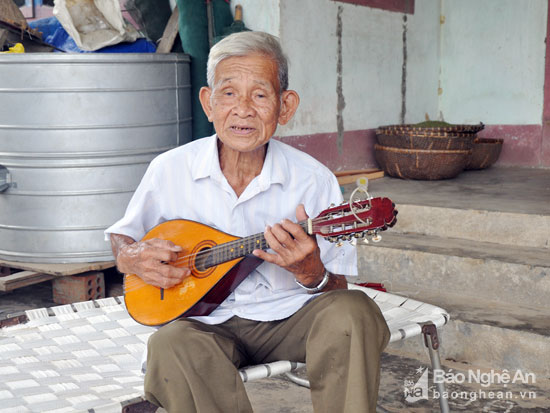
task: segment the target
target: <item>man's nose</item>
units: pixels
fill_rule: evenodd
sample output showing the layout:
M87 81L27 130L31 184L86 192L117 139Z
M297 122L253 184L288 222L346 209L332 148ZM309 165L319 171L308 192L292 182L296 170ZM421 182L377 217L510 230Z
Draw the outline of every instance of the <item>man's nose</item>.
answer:
M249 96L243 95L245 96L240 96L235 107L235 110L238 115L242 117L245 117L250 115L253 114L253 108L252 101Z

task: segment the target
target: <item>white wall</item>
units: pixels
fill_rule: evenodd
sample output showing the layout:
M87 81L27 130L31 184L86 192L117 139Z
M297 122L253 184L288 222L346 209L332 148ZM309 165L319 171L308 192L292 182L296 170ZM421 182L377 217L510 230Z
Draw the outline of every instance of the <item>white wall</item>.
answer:
M441 86L440 109L447 121L457 123L476 123L482 121L487 124L540 124L542 119L547 0L442 0L442 13L445 17L441 35Z
M437 95L439 84L440 37L440 0L416 0L414 15L407 15L407 68L406 123L416 123L426 120L426 115L433 120L439 118L439 111Z
M310 134L324 132L333 132L337 130L336 123L336 107L337 103L336 84L336 51L337 47L336 30L336 22L337 8L334 3L326 0L309 0L295 1L281 0L281 40L290 61L289 86L298 92L301 98L300 106L293 120L284 128L280 128L278 132L282 136Z
M342 112L344 131L368 129L400 122L402 109L403 30L406 25L406 123L422 122L427 114L431 120L442 117L447 121L457 123L516 124L540 124L542 117L547 0L416 0L414 14L403 21L404 14L326 0L234 0L231 4L243 4L245 24L252 29L266 31L279 36L290 59L290 86L298 91L301 97L301 105L293 121L278 131L281 136L304 135L337 131L337 66L338 48L337 19L340 6L342 50L342 94L346 104Z
M258 31L263 31L279 37L280 35L280 27L279 18L280 14L279 9L280 5L278 0L231 0L231 9L234 16L235 5L239 4L243 7L243 20L247 28Z
M337 24L339 7L341 7L342 73L342 94L346 105L342 112L344 131L375 128L380 125L400 122L402 107L403 27L403 14L326 0L238 0L243 6L245 24L252 29L265 31L279 36L290 61L290 86L298 91L301 97L301 105L295 117L286 127L280 128L278 132L281 136L302 135L337 131L337 67L338 45ZM416 122L424 120L426 112L432 118L437 117L438 56L439 10L440 0L417 0L415 14L407 16L407 56L406 121Z
M402 86L404 14L325 0L281 0L281 38L291 60L291 85L299 90L302 98L302 105L293 122L279 131L282 136L297 135L337 131L337 72L338 38L337 31L338 9L342 8L341 19L343 96L345 101L345 107L342 114L345 131L375 128L380 125L400 123L402 108ZM439 48L438 44L440 0L423 0L416 2L415 15L406 15L407 38L406 122L424 121L426 112L432 119L438 115L437 100Z
M398 123L401 112L402 90L401 84L403 63L403 15L399 13L391 13L386 11L357 6L344 7L342 16L343 24L343 70L344 94L346 105L343 115L345 130L352 130L374 128L382 124Z

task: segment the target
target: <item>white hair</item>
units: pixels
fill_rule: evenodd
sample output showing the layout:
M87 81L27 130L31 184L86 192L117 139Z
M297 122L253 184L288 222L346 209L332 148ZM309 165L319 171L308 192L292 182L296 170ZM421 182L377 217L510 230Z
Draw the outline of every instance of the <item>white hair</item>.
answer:
M218 64L225 59L232 57L238 57L247 56L253 54L262 54L267 56L272 59L276 64L278 69L279 93L288 89L288 61L280 45L278 38L269 34L264 32L246 31L232 34L226 37L214 45L210 51L207 64L207 83L210 88L214 88L214 83L215 71Z

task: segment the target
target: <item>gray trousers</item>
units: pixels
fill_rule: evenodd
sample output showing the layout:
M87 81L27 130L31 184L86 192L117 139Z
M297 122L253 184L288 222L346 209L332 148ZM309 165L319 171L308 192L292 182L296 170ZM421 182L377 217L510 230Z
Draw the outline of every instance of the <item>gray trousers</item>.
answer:
M180 319L161 328L151 336L148 345L147 373L145 379L145 395L148 400L172 413L236 413L253 411L237 368L250 365L283 360L305 362L310 383L313 408L316 413L352 413L375 412L380 378L380 356L389 339L389 330L378 306L362 291L336 290L322 294L311 301L288 319L269 322L260 322L234 317L222 324L212 326L188 319Z

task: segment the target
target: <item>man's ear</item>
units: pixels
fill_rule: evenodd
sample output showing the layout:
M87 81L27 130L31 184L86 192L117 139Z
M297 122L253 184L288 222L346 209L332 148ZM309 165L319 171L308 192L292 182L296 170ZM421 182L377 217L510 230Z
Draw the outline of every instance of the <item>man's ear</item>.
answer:
M288 123L291 119L295 113L299 105L300 100L299 96L296 91L291 90L287 90L282 93L281 100L281 108L278 120L278 124L284 125Z
M201 87L200 91L199 92L199 99L202 106L203 110L207 117L210 122L212 122L211 114L212 114L211 98L212 90L208 87Z

